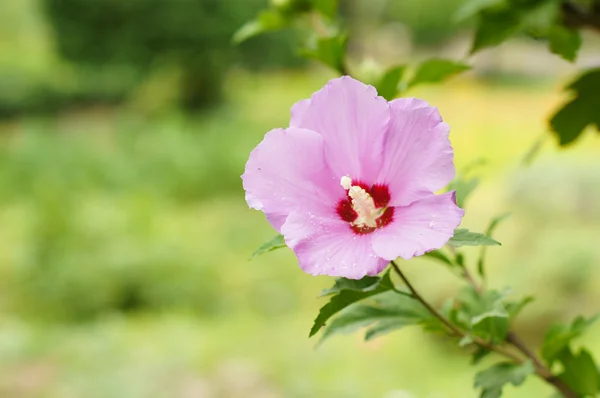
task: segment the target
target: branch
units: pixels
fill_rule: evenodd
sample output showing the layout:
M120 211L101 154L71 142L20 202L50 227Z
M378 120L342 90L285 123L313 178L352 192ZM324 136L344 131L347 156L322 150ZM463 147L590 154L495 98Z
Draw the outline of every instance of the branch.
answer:
M396 273L399 275L412 294L413 298L420 302L427 310L439 320L451 331L451 335L458 337L465 337L467 334L440 313L423 298L406 277L397 264L391 260L391 264ZM471 336L473 343L488 350L496 352L504 356L509 358L518 363L522 363L523 359L503 347L495 345L476 336Z
M518 336L513 332L509 332L506 339L506 342L516 347L522 353L533 362L536 374L548 383L552 385L567 398L580 398L577 394L571 390L569 386L552 373L537 357L533 352L529 350ZM414 287L394 261L389 262L395 271L410 291L413 298L420 302L428 311L445 325L450 331L452 336L461 337L468 335L454 324L427 302L419 292ZM495 352L508 358L519 364L524 363L523 359L504 347L493 344L476 336L471 336L474 344L491 351ZM464 273L465 277L473 286L480 295L482 291L465 267Z
M578 395L573 392L565 383L556 376L552 374L551 370L539 359L535 353L528 348L520 337L513 331L508 331L506 339L507 343L515 347L524 355L532 361L536 370L536 374L550 384L551 384L567 398L578 398ZM466 267L464 267L463 274L466 280L480 296L483 292L482 287L477 284Z

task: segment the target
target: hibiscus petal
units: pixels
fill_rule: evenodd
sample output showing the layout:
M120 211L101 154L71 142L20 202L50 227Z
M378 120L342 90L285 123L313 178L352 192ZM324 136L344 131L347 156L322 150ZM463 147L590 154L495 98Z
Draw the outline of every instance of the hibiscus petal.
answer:
M354 279L359 279L366 275L375 275L382 271L389 262L377 256L371 246L371 235L357 235L350 228L348 223L333 217L320 217L310 213L298 211L294 211L289 216L281 229L286 243L295 253L298 259L300 267L307 273L314 275L322 275L339 276Z
M311 99L298 102L293 106L291 125L313 130L323 136L325 144L325 158L338 179L345 175L349 175L354 180L360 180L366 183L372 184L378 176L382 160L381 156L386 132L390 117L388 104L382 97L378 97L375 88L364 84L347 76L331 80L326 86L314 94Z
M450 192L440 195L431 194L427 197L414 202L405 207L395 207L393 221L383 228L376 230L373 234L373 248L376 254L388 260L393 260L399 257L406 259L421 255L429 251L441 248L453 235L453 231L460 223L464 211L456 205L455 192Z
M303 117L310 105L311 101L310 99L305 99L297 102L292 106L291 110L291 114L290 127L301 127L300 125Z
M278 231L292 210L298 208L318 214L332 212L339 200L345 195L339 184L338 178L331 173L323 158L323 138L315 132L296 128L288 128L287 130L279 129L273 130L266 134L263 140L252 152L246 165L245 172L242 176L247 202L251 208L264 211L269 221Z
M448 138L449 132L449 126L443 122L437 108L429 106L427 102L413 98L401 98L390 102L391 119L385 141L383 166L377 182L388 184L392 199L390 204L394 206L406 206L426 194L437 191L445 186L451 181L455 174L453 149Z

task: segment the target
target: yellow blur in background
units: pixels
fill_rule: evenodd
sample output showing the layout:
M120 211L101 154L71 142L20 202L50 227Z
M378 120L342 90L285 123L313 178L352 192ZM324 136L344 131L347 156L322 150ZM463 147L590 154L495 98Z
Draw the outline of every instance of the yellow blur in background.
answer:
M310 95L334 76L332 72L298 61L293 52L294 37L289 32L232 48L230 34L266 4L258 0L134 1L131 9L120 10L117 0L88 2L49 0L1 0L0 15L0 397L96 398L279 398L456 398L475 397L468 357L451 342L410 327L365 344L360 333L333 338L320 347L307 334L323 300L316 299L321 289L332 285L332 278L305 275L287 248L249 261L252 252L275 234L262 215L246 206L240 178L248 155L269 129L287 126L291 104ZM590 132L570 148L559 150L546 126L546 118L565 97L559 90L578 67L598 60L591 48L583 48L580 64L571 67L532 41L517 40L473 59L474 71L444 84L414 89L406 95L421 97L437 107L452 129L451 136L458 170L480 162L470 173L483 181L467 202L463 226L481 232L494 215L511 212L495 236L504 246L489 249L489 285L495 287L512 286L515 296L534 295L536 299L519 318L515 327L532 346L538 346L548 325L598 311L600 274L600 139ZM404 5L356 0L344 8L350 26L362 35L351 46L356 71L368 57L409 63L433 55L459 59L468 47L468 27L449 28L448 11L460 5L460 0L406 1ZM421 291L438 305L459 290L462 284L444 266L417 258L403 265ZM520 389L505 388L505 397L545 397L553 391L533 378ZM593 327L583 339L592 352L600 353L600 326ZM530 163L523 160L536 142L542 147ZM478 251L466 249L472 267ZM71 22L83 11L86 25Z

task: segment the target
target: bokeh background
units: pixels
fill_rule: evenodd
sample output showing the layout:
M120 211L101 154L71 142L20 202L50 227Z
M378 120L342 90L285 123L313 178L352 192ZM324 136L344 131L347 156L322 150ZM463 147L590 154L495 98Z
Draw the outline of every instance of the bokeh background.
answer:
M269 129L288 125L290 105L321 87L334 73L296 57L297 33L286 31L254 38L236 47L231 44L231 34L267 4L262 0L0 0L0 397L89 398L276 398L280 397L371 398L475 398L467 356L451 343L410 328L365 344L360 334L336 337L317 349L307 335L321 302L316 296L333 279L304 275L289 250L282 250L248 261L253 250L274 235L261 213L247 209L240 180L248 154ZM600 63L599 39L590 35L575 66L564 62L532 39L520 38L471 59L474 70L440 86L426 86L407 93L435 104L451 127L458 169L478 163L472 174L480 177L483 183L469 199L463 226L482 231L491 217L506 212L513 214L496 232L504 247L489 249L490 286L512 286L516 295L535 294L536 300L521 316L516 328L532 346L538 345L547 326L579 314L588 316L600 308L600 138L591 132L568 149L559 150L546 127L546 118L565 96L559 90L578 69ZM343 0L342 14L350 30L351 69L367 74L376 67L372 59L384 64L415 62L433 56L463 59L469 46L470 22L454 25L452 15L462 0ZM438 304L461 288L459 280L439 264L419 259L402 264L427 297ZM506 397L548 397L552 390L533 378L521 389L506 388ZM583 339L593 353L600 354L600 326L594 327ZM530 165L522 161L537 141L542 149Z

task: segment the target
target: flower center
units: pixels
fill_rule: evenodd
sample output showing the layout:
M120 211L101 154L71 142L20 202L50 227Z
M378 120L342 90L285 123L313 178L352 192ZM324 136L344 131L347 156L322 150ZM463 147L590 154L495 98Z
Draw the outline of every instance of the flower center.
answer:
M365 234L373 232L376 228L380 228L390 223L393 216L393 207L387 207L390 197L388 187L384 185L374 185L370 187L361 182L353 182L349 176L345 176L341 178L340 184L347 192L347 198L342 200L338 203L337 210L339 216L345 221L349 222L353 231L358 234Z

